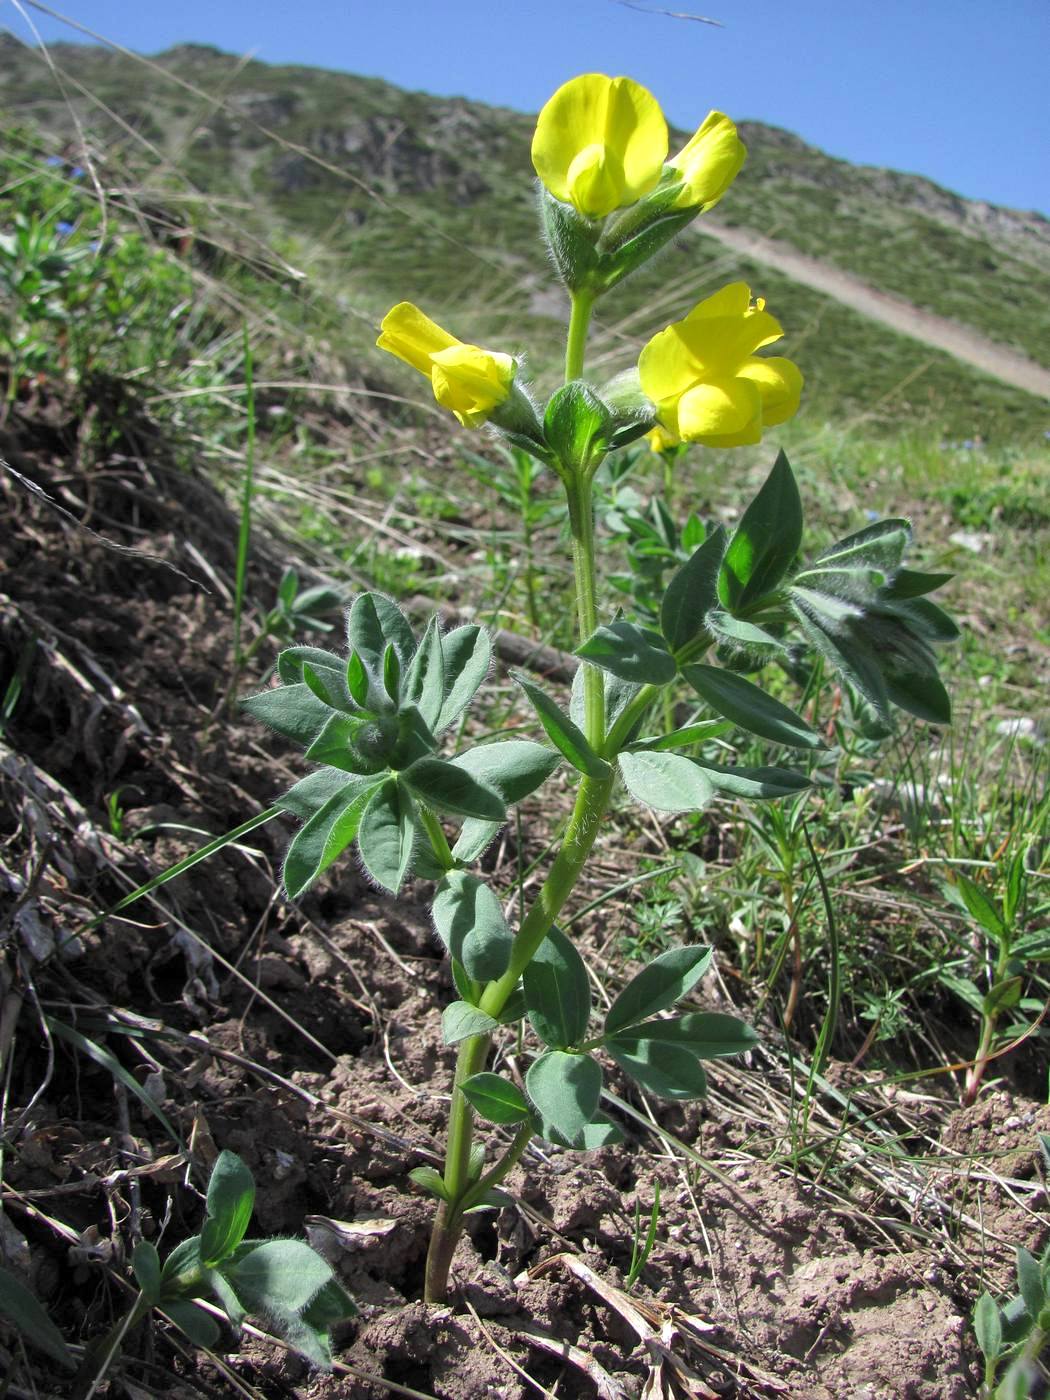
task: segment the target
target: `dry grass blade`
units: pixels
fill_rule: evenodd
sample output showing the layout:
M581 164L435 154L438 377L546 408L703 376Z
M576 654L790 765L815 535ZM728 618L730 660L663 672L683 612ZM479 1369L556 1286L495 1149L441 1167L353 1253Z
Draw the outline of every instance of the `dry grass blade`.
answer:
M629 1325L650 1353L651 1369L642 1392L653 1400L671 1394L668 1375L662 1373L665 1367L672 1368L676 1382L684 1387L687 1394L700 1400L717 1400L717 1396L672 1348L677 1336L674 1327L665 1319L658 1322L654 1310L646 1307L603 1279L584 1261L575 1255L563 1253L548 1258L528 1272L525 1277L532 1279L558 1265L567 1269L595 1293ZM694 1331L701 1326L715 1327L695 1320Z
M568 1361L590 1379L600 1400L629 1400L629 1393L595 1358L580 1348L563 1339L549 1335L537 1327L517 1321L514 1329L517 1334L528 1339L530 1344L549 1354Z

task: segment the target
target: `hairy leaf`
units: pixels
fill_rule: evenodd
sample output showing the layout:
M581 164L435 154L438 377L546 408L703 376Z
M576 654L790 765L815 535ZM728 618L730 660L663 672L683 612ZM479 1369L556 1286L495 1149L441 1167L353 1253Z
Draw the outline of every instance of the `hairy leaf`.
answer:
M719 574L726 548L726 535L723 527L718 526L671 578L661 604L660 624L663 635L671 652L677 652L694 640L704 630L706 614L717 604Z
M693 760L680 755L645 750L621 752L617 761L627 789L635 799L658 810L677 812L703 809L714 797L715 790L709 779Z
M614 1000L605 1018L605 1034L611 1035L635 1025L669 1007L684 996L703 976L710 966L713 955L711 948L699 946L684 946L662 953L633 978Z
M553 743L577 770L592 778L601 779L609 774L609 765L595 753L584 734L562 710L552 698L538 686L517 673L514 678L524 691L532 703L544 729Z
M242 1160L232 1151L223 1150L216 1159L208 1183L206 1203L207 1218L201 1234L201 1259L205 1267L213 1267L231 1254L244 1238L254 1208L255 1184L252 1174Z
M461 964L470 978L480 982L496 980L503 975L509 963L513 940L499 901L492 889L478 877L460 870L452 870L447 873L438 885L433 906L433 917L438 932L453 958Z
M825 748L821 738L800 716L749 681L727 670L707 665L695 664L683 668L683 677L713 709L745 730L780 744L802 748Z
M673 680L676 674L676 662L664 645L660 634L625 621L617 621L600 627L576 650L576 655L624 680L645 684L664 685Z
M360 854L366 870L379 884L395 895L399 891L410 869L412 852L416 833L413 804L410 796L395 779L388 779L370 795L361 815L358 836Z
M783 578L798 553L803 531L802 505L795 479L785 455L781 450L766 481L747 509L727 547L719 578L719 595L728 610L734 613L774 590Z
M454 1044L468 1037L481 1034L487 1034L497 1028L498 1022L475 1006L463 1001L456 1001L447 1006L442 1014L442 1033L445 1044Z
M531 1111L524 1097L515 1084L499 1075L489 1072L483 1072L474 1075L464 1081L462 1091L474 1109L484 1120L498 1124L512 1124L526 1121L531 1115Z
M574 1046L585 1037L590 1013L590 984L585 964L573 943L556 927L552 927L532 960L525 969L522 978L528 1017L533 1028L546 1045L560 1049Z
M529 1095L545 1124L549 1124L568 1141L574 1140L592 1120L597 1112L602 1086L602 1069L590 1055L571 1054L558 1050L548 1050L533 1062L526 1074L526 1085Z
M698 1059L687 1049L665 1041L612 1037L605 1042L605 1047L618 1066L646 1090L661 1098L679 1101L705 1097L707 1087L706 1075Z

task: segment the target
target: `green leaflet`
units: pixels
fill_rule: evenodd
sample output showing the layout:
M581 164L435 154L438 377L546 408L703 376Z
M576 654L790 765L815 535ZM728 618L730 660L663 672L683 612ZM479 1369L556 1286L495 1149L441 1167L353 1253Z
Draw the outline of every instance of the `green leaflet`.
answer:
M674 812L701 810L714 798L715 789L710 780L694 761L684 756L648 750L620 752L617 761L626 787L635 799L658 810Z
M427 726L433 731L437 731L445 695L445 666L439 620L435 617L430 620L404 680L402 696L406 702L414 703Z
M796 482L785 454L781 450L763 486L749 505L726 550L719 578L719 597L728 610L735 613L774 590L786 574L797 554L801 543L803 524L802 506Z
M212 1267L230 1255L244 1237L254 1209L255 1183L250 1171L235 1153L223 1150L218 1156L209 1179L206 1202L207 1218L201 1234L200 1252L203 1266Z
M570 1054L560 1050L548 1050L533 1062L526 1074L526 1087L530 1098L544 1121L570 1142L578 1137L597 1112L602 1086L602 1071L597 1061L587 1054Z
M491 643L488 633L477 625L469 624L452 630L442 638L446 693L438 716L436 732L440 733L456 720L469 703L487 675L491 664Z
M524 691L532 703L543 727L549 738L575 768L587 776L597 779L608 777L609 765L595 753L582 731L541 688L519 674L514 674L514 678Z
M401 773L400 780L426 805L438 811L490 821L502 821L507 816L503 799L495 786L473 775L463 767L435 757L426 756L418 759Z
M698 1059L708 1059L743 1053L755 1047L759 1042L759 1036L749 1025L735 1017L720 1013L701 1012L654 1020L645 1020L617 1032L614 1038L621 1046L642 1039L672 1044L687 1050Z
M466 751L451 760L454 767L465 769L472 777L498 789L507 805L516 804L541 786L562 760L559 753L533 741L509 738Z
M529 1105L515 1084L499 1075L488 1071L473 1075L463 1082L462 1091L481 1118L497 1124L510 1124L524 1122L532 1115Z
M576 651L576 655L623 680L644 684L664 685L673 680L677 671L676 662L665 646L659 633L625 621L618 621L599 627Z
M590 983L584 962L574 945L557 927L552 927L522 977L528 1017L533 1028L546 1045L560 1050L576 1045L585 1038L591 1009Z
M277 687L242 699L240 705L256 719L296 742L306 746L314 740L324 727L332 713L331 709L316 696L306 684L300 683Z
M442 1014L442 1034L446 1044L454 1044L470 1036L489 1033L497 1028L498 1022L478 1008L463 1001L456 1001L447 1006Z
M285 859L282 878L289 898L298 898L343 852L358 834L367 805L380 786L373 778L367 785L355 782L347 783L310 817L290 843Z
M707 1088L706 1075L698 1059L687 1048L664 1041L643 1039L612 1037L605 1042L605 1048L616 1063L644 1089L662 1098L678 1101L705 1097Z
M452 957L463 966L469 977L481 983L500 978L508 967L513 940L499 901L490 887L476 876L460 870L452 870L447 873L438 885L432 911L436 928Z
M726 548L726 535L723 527L718 526L670 579L661 604L660 623L664 637L671 652L677 652L694 640L704 629L706 615L718 602L718 578Z
M409 872L415 835L414 812L411 796L395 779L388 779L371 793L361 815L357 835L362 862L369 874L382 886L395 895Z
M706 972L711 964L713 953L709 947L685 946L670 950L660 955L633 978L615 999L605 1018L605 1035L612 1035L631 1027L665 1009L687 994Z
M800 716L749 681L726 669L700 664L683 667L683 676L693 688L713 709L745 730L777 743L793 747L814 749L826 747L821 738Z

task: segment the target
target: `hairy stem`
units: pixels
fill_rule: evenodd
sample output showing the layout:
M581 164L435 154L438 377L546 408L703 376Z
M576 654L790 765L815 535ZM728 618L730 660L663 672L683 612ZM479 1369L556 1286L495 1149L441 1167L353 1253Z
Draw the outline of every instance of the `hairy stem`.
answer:
M575 292L571 294L571 312L566 345L565 368L565 383L582 378L586 340L594 298L589 293Z
M440 821L430 809L420 805L418 809L421 821L430 841L433 853L439 864L446 870L452 870L456 864Z
M612 790L613 770L602 778L581 777L572 815L560 848L535 901L518 928L506 973L486 987L478 1006L490 1016L498 1018L524 971L535 955L571 893L592 848ZM468 1038L460 1048L453 1085L444 1178L448 1199L439 1207L428 1254L424 1298L431 1303L445 1300L449 1271L467 1203L478 1194L480 1182L470 1180L470 1153L474 1113L462 1090L463 1083L484 1066L491 1043L489 1034ZM597 626L593 506L590 479L566 465L562 473L569 505L578 630L581 640L591 635ZM584 692L587 738L597 751L606 745L603 673L585 665ZM591 299L574 295L566 354L566 380L581 374ZM531 1134L525 1124L515 1138L516 1150L494 1169L506 1173L521 1154Z

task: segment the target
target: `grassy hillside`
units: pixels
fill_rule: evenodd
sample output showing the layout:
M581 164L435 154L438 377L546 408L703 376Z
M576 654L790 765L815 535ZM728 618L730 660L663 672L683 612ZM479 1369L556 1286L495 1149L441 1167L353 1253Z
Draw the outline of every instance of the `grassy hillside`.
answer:
M12 39L0 43L0 108L51 133L43 140L77 142L74 115L88 134L113 199L160 206L165 218L221 245L244 249L246 237L265 239L308 274L304 290L337 353L356 364L373 339L372 326L391 302L409 297L477 339L516 348L528 343L536 372L555 368L561 311L535 231L528 153L531 117L458 99L440 99L349 74L241 61L211 48L181 45L148 62L88 46L56 45L51 56L69 80L65 95L36 56ZM749 160L717 217L783 240L925 308L955 318L1045 363L1050 355L1050 223L959 199L924 180L835 161L783 131L748 122ZM730 275L752 279L789 330L790 348L808 377L807 408L820 420L855 416L895 425L905 409L948 439L1040 437L1048 424L1044 404L767 270L731 257L705 238L689 239L603 307L625 357L647 335Z

